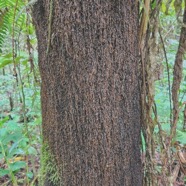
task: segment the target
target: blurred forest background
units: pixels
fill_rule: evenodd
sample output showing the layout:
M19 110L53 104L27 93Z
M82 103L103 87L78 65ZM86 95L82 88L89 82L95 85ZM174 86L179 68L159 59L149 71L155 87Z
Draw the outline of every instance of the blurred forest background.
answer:
M41 124L40 91L40 78L38 66L37 40L34 27L32 23L31 10L35 1L17 0L0 0L0 185L37 185L42 171L40 165L42 161L41 154L42 131ZM151 23L155 26L156 34L155 41L158 54L158 58L152 60L157 62L150 73L156 73L156 77L153 82L153 89L154 101L151 115L152 115L154 126L150 133L153 145L152 155L146 164L146 144L144 136L142 131L142 159L144 166L151 165L151 170L152 176L161 182L165 178L162 176L169 176L173 181L174 185L186 185L186 90L186 56L184 57L183 66L181 70L183 74L181 84L179 88L179 119L176 124L176 132L174 136L171 136L171 144L170 153L167 153L166 142L170 138L171 128L171 122L173 106L171 94L172 90L173 77L173 71L175 63L175 58L178 50L181 28L186 26L183 22L183 15L185 2L181 0L162 0L164 1L149 0L151 13L159 5L160 9L156 17L157 23ZM142 11L146 12L145 1L140 2L141 18L142 16ZM166 168L170 169L169 174L162 174ZM150 31L154 28L149 24Z

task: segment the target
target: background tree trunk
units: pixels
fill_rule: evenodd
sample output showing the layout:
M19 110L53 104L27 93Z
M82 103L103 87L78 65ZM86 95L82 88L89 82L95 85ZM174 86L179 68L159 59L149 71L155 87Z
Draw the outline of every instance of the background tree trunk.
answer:
M38 0L33 9L33 18L36 29L38 40L39 64L42 80L41 97L42 101L43 133L44 142L49 147L44 150L50 152L50 161L55 162L56 166L56 170L48 170L48 166L45 164L44 170L47 172L44 185L87 186L106 186L110 185L117 186L138 186L142 185L142 171L140 155L140 138L141 118L140 91L140 72L138 52L138 6L135 0L78 0L74 1L70 0ZM54 180L54 174L57 174L58 178Z

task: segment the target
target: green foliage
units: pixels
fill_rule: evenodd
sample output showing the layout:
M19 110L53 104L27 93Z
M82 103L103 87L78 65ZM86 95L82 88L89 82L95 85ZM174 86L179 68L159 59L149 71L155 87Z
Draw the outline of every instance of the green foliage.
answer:
M29 135L28 135L24 124L20 122L20 118L12 115L13 119L11 121L8 116L0 120L0 137L1 135L0 142L0 158L4 163L6 168L4 169L0 169L0 176L10 175L10 173L15 176L18 171L22 171L24 167L27 175L28 173L28 179L30 179L30 174L33 174L33 172L29 172L34 168L32 167L28 167L31 162L31 158L28 162L26 162L26 158L30 156L35 157L34 159L38 157L38 143L40 143L40 138L37 133L38 133L35 129L40 123L41 122L39 118L33 119L28 123L29 131ZM31 113L30 112L30 117L32 117ZM35 164L31 165L35 167ZM38 136L39 138L36 137Z
M14 185L34 185L37 180L40 149L41 137L41 123L40 100L40 88L39 84L40 78L37 65L37 54L35 50L36 46L36 37L28 7L23 0L5 0L0 2L0 88L1 86L0 93L0 185L12 183Z
M177 127L175 139L174 137L173 142L177 141L178 142L183 145L186 145L186 130L184 130L183 131L182 126L180 123ZM169 123L164 123L166 124L161 124L161 128L163 132L164 130L164 134L166 135L166 138L169 134L170 136L170 133L171 127ZM159 131L159 130L158 126L156 126L154 132L155 136Z
M184 2L181 0L176 0L174 1L168 0L162 2L162 11L160 14L160 20L161 26L160 24L163 34L164 42L166 49L166 53L168 61L168 66L170 74L170 86L172 86L173 76L173 70L176 54L178 49L181 26L179 21L177 19L181 17L183 10L184 6ZM164 68L163 75L161 79L155 83L155 100L157 108L158 119L160 122L161 127L164 132L168 135L170 134L171 125L170 122L170 113L172 108L170 108L169 88L171 89L171 87L169 87L168 81L168 72L167 65L165 60L165 58L163 62ZM178 141L182 144L186 144L185 137L185 132L183 129L183 118L182 114L183 108L179 107L181 108L180 113L179 121L177 125L177 130L176 137L172 140L177 141ZM180 107L186 99L186 94L185 96L186 91L185 82L184 78L183 79L179 92L180 93L179 97ZM186 76L186 67L184 64L183 73L183 77L184 77ZM158 131L158 126L156 126L155 129L155 133L156 135L159 130ZM185 60L184 63L185 65Z

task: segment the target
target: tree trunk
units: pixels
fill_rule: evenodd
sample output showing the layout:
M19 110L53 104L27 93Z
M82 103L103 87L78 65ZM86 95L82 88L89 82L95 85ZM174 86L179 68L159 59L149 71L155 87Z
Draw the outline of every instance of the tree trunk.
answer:
M138 52L138 6L135 0L42 0L38 0L33 9L33 18L36 29L38 41L39 65L42 81L41 94L44 144L47 146L44 150L43 157L45 163L43 168L45 173L44 185L57 186L61 185L68 186L109 186L138 186L142 185L142 171L140 151L141 106L140 99L140 70Z

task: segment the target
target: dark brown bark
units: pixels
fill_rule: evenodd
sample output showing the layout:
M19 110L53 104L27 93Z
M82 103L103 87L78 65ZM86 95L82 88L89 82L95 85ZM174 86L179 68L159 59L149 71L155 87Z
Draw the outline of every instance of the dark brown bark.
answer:
M140 153L140 132L141 124L140 117L141 113L140 96L140 72L138 53L138 7L135 0L78 0L74 1L68 0L53 0L53 10L51 30L51 41L48 55L47 51L49 20L50 15L49 0L40 0L34 6L33 16L38 38L39 64L42 81L41 97L42 101L43 130L44 142L48 144L58 166L61 181L61 185L70 186L80 185L87 186L105 186L109 185L118 186L138 186L142 185L142 177ZM45 183L45 185L58 185L53 183Z

